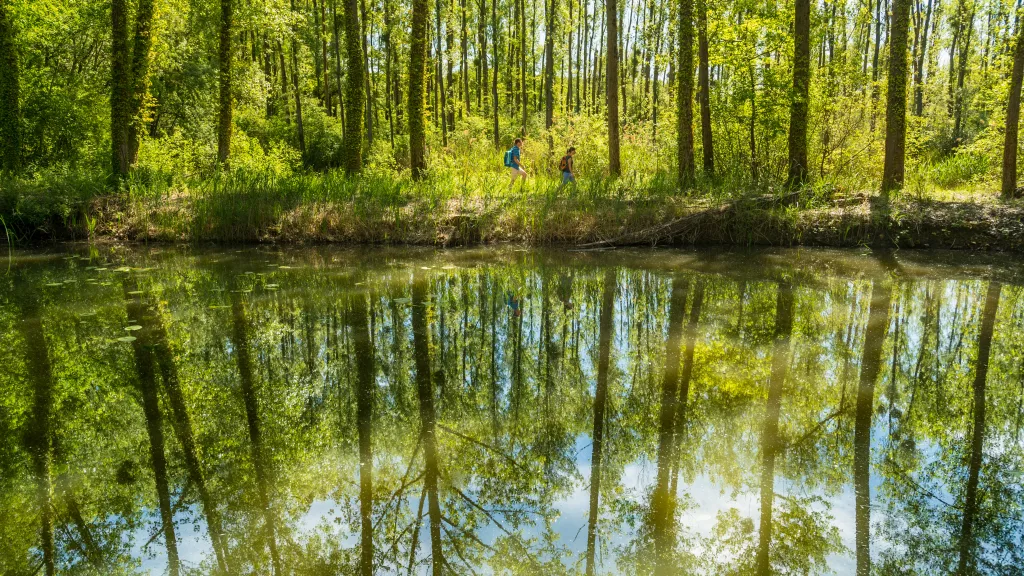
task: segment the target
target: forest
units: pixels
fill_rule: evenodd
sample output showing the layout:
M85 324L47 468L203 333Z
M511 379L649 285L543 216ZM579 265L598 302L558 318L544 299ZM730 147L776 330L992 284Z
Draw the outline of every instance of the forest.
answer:
M49 225L130 237L198 238L208 234L210 217L222 225L278 228L300 220L310 234L377 210L376 222L471 213L486 225L492 211L530 222L563 211L571 221L629 201L612 218L657 199L659 213L677 211L680 198L722 200L799 190L804 201L835 201L856 193L898 198L995 202L1017 196L1018 123L1024 60L1019 7L1009 0L796 0L773 4L748 0L433 0L53 0L4 0L0 5L0 136L4 169L0 211L20 234ZM502 164L502 154L517 137L526 139L523 160L532 177L512 194ZM577 147L578 188L558 189L558 161L568 147Z

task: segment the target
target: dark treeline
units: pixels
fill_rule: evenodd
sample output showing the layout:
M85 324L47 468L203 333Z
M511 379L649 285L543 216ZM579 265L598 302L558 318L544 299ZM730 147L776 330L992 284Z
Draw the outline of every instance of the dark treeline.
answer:
M537 574L844 573L836 558L863 574L1009 574L1019 566L1020 464L1024 409L1017 343L1024 332L1020 285L970 278L906 276L877 267L865 276L802 273L784 266L769 273L708 274L668 260L648 266L566 266L530 254L507 261L411 261L330 268L317 254L291 254L280 268L254 252L215 263L187 256L83 258L17 261L0 300L1 431L10 439L0 450L0 568L9 573L121 573L143 554L156 553L171 573L249 574L330 573L472 574L487 571ZM710 525L695 528L690 520L713 505Z
M462 164L495 166L499 155L480 143L506 147L519 135L539 142L535 153L549 164L568 143L587 149L589 170L594 175L657 170L675 174L684 188L706 181L757 187L777 182L796 187L811 181L887 191L902 188L912 176L924 185L953 186L1002 176L1001 191L1008 197L1016 195L1019 108L1024 59L1018 4L1010 0L795 0L781 4L733 0L263 0L93 0L41 4L27 0L5 0L0 5L0 154L7 171L29 175L57 167L126 176L141 167L152 173L288 164L314 169L410 168L414 178Z

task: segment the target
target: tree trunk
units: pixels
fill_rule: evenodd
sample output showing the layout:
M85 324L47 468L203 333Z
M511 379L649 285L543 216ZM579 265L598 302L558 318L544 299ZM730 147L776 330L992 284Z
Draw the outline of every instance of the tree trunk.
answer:
M694 162L692 125L693 119L692 101L693 85L693 0L678 0L678 11L679 43L677 61L677 121L678 177L680 190L687 188L692 184L694 175Z
M619 77L618 40L618 26L617 21L618 13L617 0L607 0L605 10L606 20L606 47L607 51L606 60L606 81L605 90L606 94L609 158L609 172L612 177L617 177L621 174L618 91ZM685 3L690 0L680 0Z
M957 78L954 108L953 149L963 143L963 117L965 110L965 102L964 85L970 51L970 44L972 36L975 13L972 9L964 26L963 38L959 45L957 73Z
M347 121L345 125L343 144L343 165L349 175L357 173L362 170L362 159L364 99L364 75L366 71L364 67L357 0L343 0L343 12L345 28L346 70L347 69L345 102Z
M702 137L703 170L708 177L714 177L714 152L710 104L709 51L709 45L707 35L707 0L698 0L698 48L699 70L698 76ZM658 80L656 76L655 81L655 98L656 98Z
M983 455L983 448L986 420L986 381L995 320L1001 292L1001 284L994 281L989 284L983 310L977 350L976 371L973 387L973 415L971 452L960 536L957 576L968 576L976 572L974 522L977 508L979 478Z
M893 0L892 26L890 32L890 46L886 122L885 157L881 190L885 193L901 188L903 184L905 167L906 104L907 62L906 54L907 50L910 0Z
M134 166L137 162L140 143L140 135L144 131L145 115L145 102L149 87L150 52L152 43L152 32L153 0L140 0L136 8L136 14L131 69L129 73L131 89L128 130L129 166Z
M298 45L297 36L294 30L292 31L291 48L292 76L293 92L295 103L297 137L301 156L304 160L306 156L306 151L303 122L302 106L299 77L298 52ZM294 0L292 0L292 9L294 12Z
M792 286L783 282L778 288L772 360L764 426L762 432L762 461L760 493L760 512L759 541L756 556L756 573L760 576L768 576L772 573L769 554L772 535L772 516L774 497L774 479L775 459L781 448L778 430L783 389L789 368L791 350L790 341L793 319L793 293Z
M599 350L596 389L593 407L593 423L589 512L587 531L586 576L593 576L596 570L595 561L602 469L602 452L604 440L604 423L607 398L608 376L611 349L614 326L614 312L617 278L613 268L605 272L599 323ZM616 92L609 86L609 92Z
M226 164L229 158L232 129L232 47L231 43L233 12L232 0L220 0L219 61L219 91L218 146L218 163Z
M933 11L933 5L939 0L928 0L924 23L922 28L921 35L920 44L917 55L917 64L915 72L915 100L914 105L915 115L919 117L923 115L923 99L925 75L925 67L927 63L928 34Z
M426 71L427 33L427 24L429 17L429 5L427 0L412 0L410 55L408 78L408 116L410 147L410 165L414 179L420 179L426 174L424 110L425 102L424 79Z
M545 128L549 130L553 124L553 113L554 99L553 95L554 75L554 42L557 32L555 28L556 24L557 0L547 0L547 14L545 30L544 69L544 92L545 114Z
M880 358L888 326L891 295L891 287L873 282L870 307L864 347L862 352L861 371L856 404L854 439L854 466L856 553L856 576L868 576L871 572L870 541L870 469L872 416L874 412L874 389L880 369Z
M414 346L415 374L418 392L419 412L421 423L421 439L424 449L425 470L424 486L428 499L428 514L430 521L432 576L442 576L444 565L443 549L441 539L441 516L438 490L439 466L436 438L436 419L429 347L428 305L427 280L418 276L414 281L412 293L412 323Z
M808 168L807 131L810 77L810 0L795 0L794 40L793 91L791 103L789 135L789 160L788 183L791 187L798 187L806 181Z
M361 26L361 31L363 62L363 73L365 96L364 108L366 140L368 146L372 145L374 139L375 113L375 101L373 92L370 59L370 52L368 42L369 36L367 30L368 23L369 21L366 14L366 4L365 0L360 0Z
M240 380L240 386L246 417L251 456L255 476L258 500L264 519L267 542L271 555L272 567L272 574L276 576L282 574L281 563L276 540L276 522L269 497L270 479L263 442L258 400L256 394L249 343L249 327L245 312L244 305L236 291L231 291L231 299L233 327L232 337Z
M15 30L8 2L0 2L0 170L15 172L21 168L21 125L19 62L15 39Z
M352 298L351 320L352 324L352 339L354 344L357 378L357 419L360 462L359 468L360 490L361 543L360 552L360 576L372 576L374 555L372 513L373 499L373 484L372 480L373 464L372 436L375 378L374 351L372 339L367 321L366 297L361 293L355 293Z
M1017 196L1017 157L1019 126L1022 80L1024 80L1024 32L1018 30L1013 62L1007 105L1002 170L1002 194L1004 198L1012 198Z
M491 86L491 95L492 101L491 105L493 129L493 140L496 148L500 148L499 116L498 81L500 54L498 41L499 33L497 15L497 0L491 0L491 35L494 58L493 73L493 78Z
M132 118L131 111L131 96L132 90L130 66L130 55L127 36L127 11L126 0L111 0L111 20L112 24L111 49L111 168L114 178L120 179L127 175L131 165L131 151L129 126Z

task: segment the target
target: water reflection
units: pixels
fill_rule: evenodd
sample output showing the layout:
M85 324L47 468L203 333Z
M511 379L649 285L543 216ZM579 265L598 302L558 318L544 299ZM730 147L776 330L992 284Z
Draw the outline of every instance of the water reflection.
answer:
M601 255L499 251L434 253L337 251L141 252L112 249L88 254L25 254L0 283L0 435L0 555L0 573L9 574L615 574L1014 574L1022 564L1024 373L1018 350L1024 328L1021 281L1013 273L1016 262L928 261L926 255L879 259L842 252L765 252L745 254L630 252Z

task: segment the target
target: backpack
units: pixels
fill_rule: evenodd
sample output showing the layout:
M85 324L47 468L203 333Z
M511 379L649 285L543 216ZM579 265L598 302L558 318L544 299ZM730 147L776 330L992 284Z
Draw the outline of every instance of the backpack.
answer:
M515 167L512 160L512 149L510 149L504 153L504 166L510 168Z
M562 157L559 163L558 167L561 172L569 172L569 163L570 157L567 155Z

